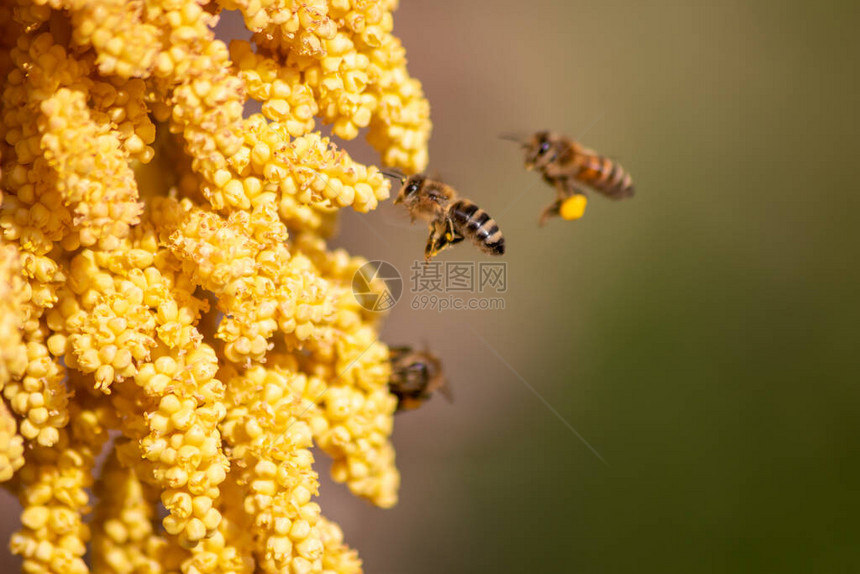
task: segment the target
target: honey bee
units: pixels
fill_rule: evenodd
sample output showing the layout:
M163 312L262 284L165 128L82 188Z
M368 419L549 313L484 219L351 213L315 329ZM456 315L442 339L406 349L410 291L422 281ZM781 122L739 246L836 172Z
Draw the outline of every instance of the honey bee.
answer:
M415 351L409 347L389 347L389 357L391 365L391 374L389 382L389 391L398 398L397 411L413 410L420 406L431 397L432 393L438 390L447 399L451 402L452 396L442 371L442 366L440 360L432 354L426 351Z
M631 176L616 162L585 147L565 136L547 131L542 131L534 134L524 141L514 140L520 142L525 151L525 164L527 169L539 171L546 182L555 187L557 194L556 200L543 210L540 219L541 227L550 217L559 216L568 220L578 219L583 215L587 201L585 196L579 185L584 185L614 200L629 198L634 194L634 187Z
M443 250L468 238L483 252L490 255L503 255L505 251L505 240L496 222L482 209L468 199L460 199L453 187L421 174L404 177L392 174L385 174L401 179L402 187L393 204L403 204L407 209L413 222L418 218L428 222L430 232L425 249L425 259L429 260Z

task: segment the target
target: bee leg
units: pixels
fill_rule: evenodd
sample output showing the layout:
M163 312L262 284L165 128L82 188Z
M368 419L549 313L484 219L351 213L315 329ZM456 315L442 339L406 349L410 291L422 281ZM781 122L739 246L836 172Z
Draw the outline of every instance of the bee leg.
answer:
M551 217L560 216L560 208L564 201L574 194L581 192L571 184L569 179L565 178L546 178L547 182L552 184L556 192L556 197L555 201L545 208L541 213L539 220L539 226L543 227Z
M429 262L430 259L434 257L447 246L447 241L444 233L435 226L431 224L430 231L425 249L425 262Z
M464 240L464 236L455 229L454 224L452 218L447 218L447 230L445 234L445 238L447 242L447 246L452 246Z
M554 186L556 191L556 199L562 201L570 195L571 191L567 183L567 179L556 179Z
M428 237L428 239L425 248L425 262L429 262L438 252L437 246L438 242L438 238L434 229Z
M460 235L450 236L447 232L444 234L439 234L437 238L436 243L434 247L435 253L433 254L440 252L457 243L463 239Z
M575 195L585 195L584 189L578 185L577 181L571 178L564 179L566 180L559 181L559 185L557 186L558 196L561 200L567 199Z
M539 226L543 227L551 217L559 216L561 206L565 198L559 198L545 208L541 213L539 221Z
M436 225L431 225L430 232L425 250L425 259L428 261L437 254L445 249L462 241L465 237L454 228L453 220L449 218L445 222L441 222Z

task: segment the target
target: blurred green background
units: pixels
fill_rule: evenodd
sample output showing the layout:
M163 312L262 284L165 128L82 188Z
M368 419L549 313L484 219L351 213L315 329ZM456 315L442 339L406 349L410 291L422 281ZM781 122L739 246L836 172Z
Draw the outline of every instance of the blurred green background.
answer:
M402 0L394 28L407 47L411 73L422 81L432 107L431 168L496 217L507 239L508 286L504 312L434 312L409 309L409 292L389 316L382 338L392 344L427 344L444 359L456 398L451 406L438 397L421 410L396 417L395 440L402 477L401 504L389 511L375 510L329 482L323 484L322 507L344 527L347 541L359 550L369 574L572 572L850 572L860 570L860 421L858 213L858 8L856 2L618 2ZM636 179L637 197L621 204L593 196L583 220L536 226L539 211L553 196L535 174L523 171L519 149L496 135L543 128L582 137L583 143L619 160ZM346 213L337 243L368 258L390 260L408 277L411 262L421 258L426 232L388 204L368 216ZM606 459L605 466L469 329L473 328ZM465 244L440 256L440 261L484 260L480 252ZM376 158L354 142L345 146L367 162Z
M395 439L403 481L401 503L391 511L373 510L326 485L322 507L343 523L349 542L358 548L370 573L860 572L860 392L858 187L858 3L796 2L619 2L403 0L395 21L414 75L421 79L432 105L431 167L497 218L507 239L509 284L505 312L415 312L402 302L393 310L383 335L391 344L426 340L445 359L456 398L452 406L437 398L424 410L397 416ZM619 204L593 196L583 220L535 226L539 211L553 196L534 173L524 172L516 145L496 139L499 133L544 128L568 133L622 163L636 179L637 197ZM405 274L424 246L424 227L409 229L386 225L400 213L386 205L370 216L347 215L339 242L366 256L393 261ZM606 467L469 330L478 331L609 463ZM450 261L486 259L466 244L439 257ZM386 241L373 236L358 218L370 220Z

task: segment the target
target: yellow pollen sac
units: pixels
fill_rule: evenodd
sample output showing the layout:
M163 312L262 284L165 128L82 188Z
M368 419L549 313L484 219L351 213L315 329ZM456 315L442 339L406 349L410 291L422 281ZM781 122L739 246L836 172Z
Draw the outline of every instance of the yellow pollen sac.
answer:
M563 219L568 220L577 220L583 216L587 205L587 198L581 194L575 194L563 202L560 208L560 214Z

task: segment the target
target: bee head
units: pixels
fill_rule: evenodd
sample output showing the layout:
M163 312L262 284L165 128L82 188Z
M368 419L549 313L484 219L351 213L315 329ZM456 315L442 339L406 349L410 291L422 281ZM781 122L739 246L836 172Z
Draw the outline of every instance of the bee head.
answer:
M411 360L405 369L406 378L412 382L413 388L420 389L420 394L429 397L431 393L438 390L450 400L450 393L443 373L442 364L439 358L427 351L417 351L411 356Z
M450 401L453 397L443 374L441 361L429 351L415 351L408 347L393 347L389 349L391 365L391 379L389 383L390 392L398 398L397 411L411 410L417 408L437 391Z
M428 351L422 351L415 354L421 359L415 362L416 368L418 364L421 364L419 368L423 374L425 376L429 379L439 376L442 372L442 367L440 359Z
M426 178L423 174L416 174L404 179L401 189L397 196L394 200L394 204L404 203L408 206L418 199L418 193L422 186Z
M551 163L557 155L556 146L556 138L550 133L546 131L542 131L536 133L531 136L524 146L526 151L526 157L525 164L527 169L531 170L535 168L540 169Z

